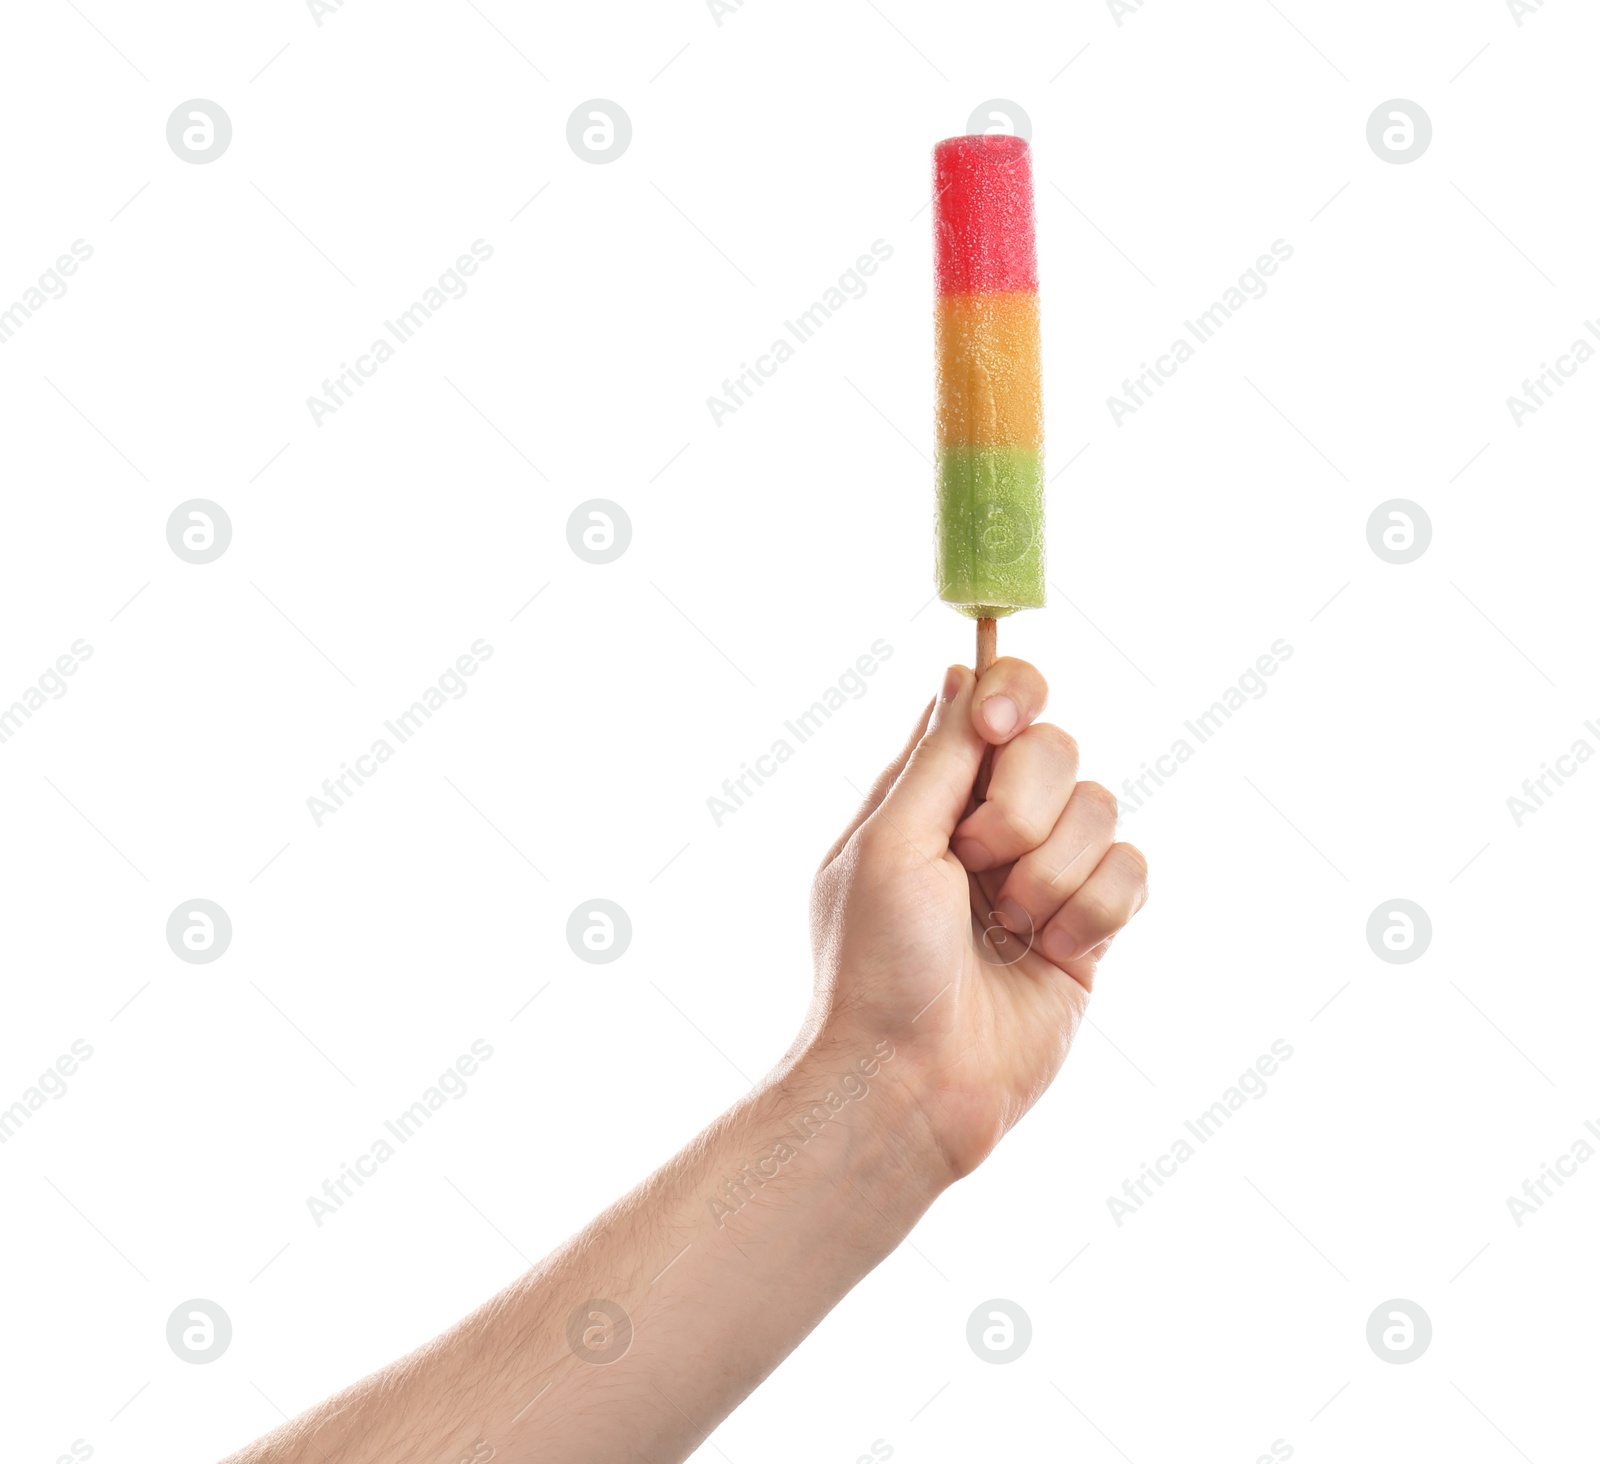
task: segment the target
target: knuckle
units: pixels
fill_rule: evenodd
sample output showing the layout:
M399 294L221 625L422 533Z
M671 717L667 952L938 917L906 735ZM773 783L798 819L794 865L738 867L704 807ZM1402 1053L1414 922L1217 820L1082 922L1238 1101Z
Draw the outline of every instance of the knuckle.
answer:
M1033 855L1029 854L1016 861L997 894L997 900L1010 898L1033 916L1041 908L1047 912L1053 907L1047 904L1048 892L1044 878Z
M1041 673L1037 669L1026 663L1018 662L1009 680L1017 695L1025 699L1036 711L1042 710L1047 701L1048 693L1047 686Z
M1005 830L1017 845L1028 850L1036 849L1045 842L1053 828L1053 823L1034 806L1002 808L1002 816Z
M1097 782L1079 782L1073 793L1073 800L1083 799L1086 810L1099 822L1114 824L1118 816L1119 804L1115 795L1107 788Z
M1147 858L1141 850L1131 844L1120 843L1113 846L1112 852L1137 880L1141 889L1147 885L1149 869Z
M1034 745L1045 749L1058 760L1076 767L1080 750L1076 741L1068 732L1053 723L1034 723L1024 734Z
M1126 917L1118 902L1114 902L1102 894L1094 891L1080 891L1073 901L1080 924L1091 931L1108 932L1120 927Z
M1143 854L1132 845L1113 845L1100 866L1101 873L1111 877L1095 879L1075 896L1073 901L1088 926L1109 935L1122 928L1142 906L1147 896L1147 867Z
M1043 674L1031 663L1018 657L1002 656L997 659L992 668L992 673L997 673L1014 682L1023 682L1040 686L1044 684Z

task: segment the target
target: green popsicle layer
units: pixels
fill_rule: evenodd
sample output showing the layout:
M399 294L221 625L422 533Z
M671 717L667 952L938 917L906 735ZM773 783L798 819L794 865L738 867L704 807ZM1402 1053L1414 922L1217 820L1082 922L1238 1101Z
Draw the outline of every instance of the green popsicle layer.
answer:
M1039 447L948 447L940 450L938 468L937 572L941 599L974 618L999 618L1023 608L1039 608L1045 604L1043 452Z

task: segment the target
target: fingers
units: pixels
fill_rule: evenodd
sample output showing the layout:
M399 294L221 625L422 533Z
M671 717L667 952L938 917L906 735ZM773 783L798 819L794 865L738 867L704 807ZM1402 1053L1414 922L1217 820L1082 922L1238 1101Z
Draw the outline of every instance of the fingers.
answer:
M1084 985L1089 985L1103 948L1143 904L1147 896L1147 865L1140 851L1127 843L1113 844L1091 874L1039 934L1034 948Z
M931 700L901 751L877 778L855 815L823 859L820 867L824 868L831 863L860 826L878 807L905 767L914 749L926 732L936 703Z
M948 670L925 733L913 748L903 770L867 822L882 820L930 859L944 853L952 833L968 804L986 745L973 728L971 708L976 679L970 669L952 665Z
M973 703L973 726L984 740L998 746L1019 736L1044 709L1048 698L1048 687L1042 675L1032 664L1013 658L1001 658L994 663L978 684Z
M1117 801L1101 784L1087 782L1076 785L1062 815L1043 844L1018 858L997 895L994 909L1014 935L1026 936L1042 929L1088 880L1112 846L1116 835Z
M1030 727L996 751L985 800L956 828L951 846L968 870L977 873L1009 863L1046 844L1072 797L1079 753L1074 739L1052 724L1042 724Z

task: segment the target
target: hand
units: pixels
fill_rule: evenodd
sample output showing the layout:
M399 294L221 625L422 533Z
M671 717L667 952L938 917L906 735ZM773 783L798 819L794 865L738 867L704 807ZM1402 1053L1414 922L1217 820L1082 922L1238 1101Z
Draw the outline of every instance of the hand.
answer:
M1056 726L1032 723L1047 699L1044 678L1028 663L1002 658L978 683L969 669L955 666L905 749L880 777L857 816L824 861L812 888L812 925L817 984L811 1027L827 1041L863 1048L885 1037L895 1046L894 1071L908 1079L947 1181L969 1173L1042 1093L1059 1070L1086 1008L1095 973L1113 938L1146 900L1146 861L1136 848L1114 841L1117 800L1098 783L1076 783L1077 745ZM975 791L986 751L993 746L993 765L982 802Z
M818 981L812 1020L786 1061L654 1174L500 1294L423 1348L306 1413L235 1457L232 1464L387 1464L399 1457L535 1459L570 1464L637 1458L679 1461L908 1233L944 1185L972 1169L1042 1092L1062 1063L1107 944L1145 898L1144 860L1128 846L1114 844L1115 802L1096 784L1076 784L1076 746L1058 728L1031 724L1046 700L1043 679L1025 663L1001 660L982 680L953 667L939 697L820 870L812 894ZM630 1319L624 1356L584 1356L570 1330L597 1305L618 1307ZM990 746L994 764L981 801L974 794Z

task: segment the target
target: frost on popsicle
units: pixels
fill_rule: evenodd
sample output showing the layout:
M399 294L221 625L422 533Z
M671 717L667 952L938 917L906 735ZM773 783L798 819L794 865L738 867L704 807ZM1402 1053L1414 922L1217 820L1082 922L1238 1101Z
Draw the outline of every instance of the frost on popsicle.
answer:
M974 618L993 618L1045 604L1042 420L1037 280L1030 150L1024 138L985 134L947 139L934 149L938 491L937 572L940 598Z

